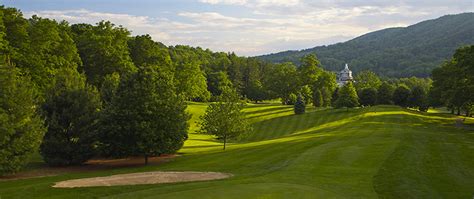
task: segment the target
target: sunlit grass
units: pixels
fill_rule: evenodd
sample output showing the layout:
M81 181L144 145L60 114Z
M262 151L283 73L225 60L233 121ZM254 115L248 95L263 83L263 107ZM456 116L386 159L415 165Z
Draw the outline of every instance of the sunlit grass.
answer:
M455 120L461 117L435 112L423 113L391 106L382 106L354 109L317 109L309 107L304 115L294 115L292 106L283 106L275 103L259 104L249 104L245 109L246 117L250 119L254 130L247 136L239 140L234 140L223 152L222 145L211 136L196 133L198 127L195 123L204 112L208 104L198 103L191 103L187 109L192 115L189 138L180 152L181 156L170 162L162 165L120 169L89 173L78 173L35 179L0 182L0 196L7 198L22 198L35 197L52 198L77 197L88 198L93 197L136 198L148 197L159 198L352 198L471 198L474 192L474 131L455 127ZM189 183L70 189L66 190L54 189L49 186L57 181L67 179L152 170L195 171L213 171L231 173L235 176L225 180ZM471 123L473 119L467 119L465 123Z

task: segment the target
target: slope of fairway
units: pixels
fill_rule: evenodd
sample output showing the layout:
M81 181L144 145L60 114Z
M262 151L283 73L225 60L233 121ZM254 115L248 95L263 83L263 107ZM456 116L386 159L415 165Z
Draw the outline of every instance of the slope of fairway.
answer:
M104 172L79 173L50 177L0 182L0 198L27 198L32 197L53 198L78 197L147 198L353 198L472 198L474 193L474 131L454 127L455 116L437 113L421 113L390 106L383 106L348 110L320 109L309 108L307 114L293 116L292 107L271 104L263 105L249 105L246 109L247 116L253 123L254 131L242 140L231 143L226 151L222 151L221 143L214 141L211 136L195 134L197 127L194 123L205 110L206 104L191 104L188 109L193 115L189 139L181 151L181 156L170 162L157 166L118 169ZM235 176L228 179L214 181L171 184L126 186L93 188L56 189L51 187L55 182L63 180L143 171L207 171L231 173Z

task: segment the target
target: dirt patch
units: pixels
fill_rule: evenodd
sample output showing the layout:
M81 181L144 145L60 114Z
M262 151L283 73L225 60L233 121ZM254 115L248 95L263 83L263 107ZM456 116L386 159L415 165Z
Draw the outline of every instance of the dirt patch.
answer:
M233 175L229 174L216 172L192 172L188 171L184 172L163 172L148 172L136 173L122 174L103 177L99 177L78 179L62 181L57 183L52 187L59 188L89 187L107 186L128 185L151 184L171 183L182 182L204 181L222 179L231 177Z
M68 173L73 173L90 172L97 171L114 169L118 168L139 167L144 166L144 157L128 157L130 158L116 159L94 159L87 162L83 165L79 166L53 167L50 167L45 164L42 165L37 168L25 171L21 171L15 174L0 177L0 181L23 179L33 178L40 177L53 176ZM177 155L163 155L159 157L150 157L148 165L158 165L167 162Z

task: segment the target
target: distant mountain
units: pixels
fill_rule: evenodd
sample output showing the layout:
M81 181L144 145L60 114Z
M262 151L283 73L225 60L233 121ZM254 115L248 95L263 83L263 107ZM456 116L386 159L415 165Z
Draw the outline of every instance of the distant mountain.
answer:
M454 15L447 15L436 19L424 21L404 28L390 28L377 31L366 34L345 42L327 46L323 46L297 51L287 51L266 55L259 56L261 59L272 62L277 63L290 61L298 64L301 57L311 53L315 53L323 64L323 67L329 70L338 71L343 69L344 63L348 63L354 72L365 70L371 70L383 76L394 77L405 77L412 76L425 77L430 75L433 68L438 67L442 62L450 57L458 47L465 45L474 45L474 13L463 13Z

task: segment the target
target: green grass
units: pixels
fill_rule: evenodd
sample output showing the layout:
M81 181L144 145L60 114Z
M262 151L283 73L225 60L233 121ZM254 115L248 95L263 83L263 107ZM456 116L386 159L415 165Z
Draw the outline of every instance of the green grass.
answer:
M442 113L421 113L390 106L383 106L347 110L321 109L308 108L308 113L301 115L293 115L292 107L272 104L250 105L245 109L247 116L253 123L254 131L246 137L229 145L226 151L222 151L221 143L214 141L211 136L193 133L198 129L195 123L206 108L206 104L191 103L188 110L193 114L189 139L181 151L182 156L162 165L118 169L106 171L68 174L50 177L0 182L0 198L83 198L100 197L125 198L297 198L472 198L474 194L474 130L460 129L454 127L455 116ZM171 184L64 189L51 188L54 182L69 179L153 170L194 171L212 171L233 173L234 177L225 180ZM471 118L467 123L473 123Z

